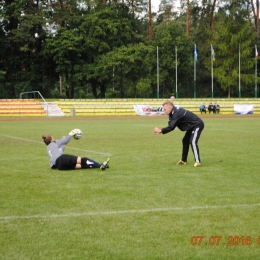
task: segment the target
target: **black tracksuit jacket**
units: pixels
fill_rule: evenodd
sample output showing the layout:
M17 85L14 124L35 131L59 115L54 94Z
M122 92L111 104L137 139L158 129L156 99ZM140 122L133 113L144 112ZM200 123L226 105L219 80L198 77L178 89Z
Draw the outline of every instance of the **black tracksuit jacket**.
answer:
M163 134L165 134L173 130L177 127L182 131L187 131L193 129L193 128L198 126L199 127L204 126L204 124L203 122L198 116L191 112L182 108L173 107L171 114L169 116L169 125L166 127L161 129Z

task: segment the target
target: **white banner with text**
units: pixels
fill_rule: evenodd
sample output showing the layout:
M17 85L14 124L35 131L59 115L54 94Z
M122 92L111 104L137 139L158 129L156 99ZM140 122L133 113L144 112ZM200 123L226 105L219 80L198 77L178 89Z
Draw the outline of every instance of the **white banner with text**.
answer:
M250 104L234 104L234 110L235 114L253 114L254 110L254 105Z
M148 116L161 115L165 115L164 110L163 112L163 108L164 107L160 106L156 108L153 108L149 105L142 104L138 105L133 105L135 111L137 115L144 116Z

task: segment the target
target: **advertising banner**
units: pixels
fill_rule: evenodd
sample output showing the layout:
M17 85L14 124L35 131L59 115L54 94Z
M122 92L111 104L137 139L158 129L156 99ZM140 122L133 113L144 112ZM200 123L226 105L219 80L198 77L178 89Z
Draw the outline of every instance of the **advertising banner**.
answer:
M253 114L254 110L254 105L252 104L234 104L234 113L237 114Z
M149 105L141 104L139 105L133 105L135 111L137 115L144 116L148 116L161 115L165 115L164 110L163 112L163 107L161 106L157 108L153 108Z

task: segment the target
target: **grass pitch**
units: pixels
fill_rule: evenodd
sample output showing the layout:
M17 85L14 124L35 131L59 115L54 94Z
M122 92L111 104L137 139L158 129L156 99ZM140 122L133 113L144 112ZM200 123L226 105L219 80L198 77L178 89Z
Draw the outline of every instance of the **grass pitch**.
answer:
M259 222L260 206L260 160L260 118L252 116L237 116L233 118L220 118L216 114L215 118L204 116L205 127L199 142L202 163L203 167L195 168L191 149L188 164L184 166L174 165L181 157L183 131L176 130L165 135L153 135L153 126L164 127L167 123L167 117L146 118L142 117L109 119L105 118L93 119L81 118L73 118L69 120L48 118L11 120L4 118L0 120L0 260L23 260L110 259L115 260L152 259L258 259L260 251L260 226ZM66 149L66 153L89 157L101 163L110 156L110 168L104 172L98 169L69 171L50 170L46 148L41 139L42 134L51 134L57 139L67 134L72 128L80 128L83 132L83 137L79 140L71 140Z

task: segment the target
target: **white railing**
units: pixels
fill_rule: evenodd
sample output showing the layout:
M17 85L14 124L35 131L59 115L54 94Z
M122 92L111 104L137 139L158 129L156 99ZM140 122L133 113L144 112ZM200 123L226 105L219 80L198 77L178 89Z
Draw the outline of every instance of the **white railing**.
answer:
M34 93L38 93L39 97L40 96L44 103L46 107L46 112L48 117L49 112L48 114L48 104L43 97L39 91L30 91L28 92L24 92L20 93L20 99L22 99L22 96L25 94Z

